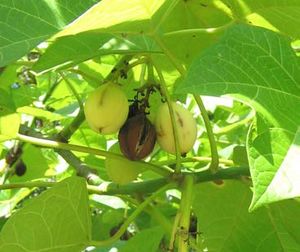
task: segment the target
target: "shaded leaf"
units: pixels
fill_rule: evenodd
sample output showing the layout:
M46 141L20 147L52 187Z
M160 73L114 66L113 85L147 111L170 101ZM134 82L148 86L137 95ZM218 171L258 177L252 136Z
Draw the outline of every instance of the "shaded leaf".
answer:
M153 227L155 228L146 229L140 232L126 242L126 244L120 248L119 252L143 252L156 251L159 249L159 245L164 233L162 228L160 227Z
M0 234L0 250L4 252L38 251L57 252L69 252L82 251L85 247L90 238L91 226L88 206L88 202L86 184L84 179L76 177L71 177L61 182L54 187L46 191L36 198L32 199L28 204L13 215L5 224Z
M300 203L293 200L289 200L271 205L267 208L262 208L252 213L248 213L248 206L251 200L251 192L247 185L237 181L232 183L228 181L222 186L216 186L211 183L207 183L195 186L194 210L198 218L198 231L202 233L200 238L203 238L203 244L199 244L199 247L207 247L208 251L220 251L224 252L237 251L258 251L262 252L277 251L300 251L300 232L299 228L300 223L297 214L300 210Z

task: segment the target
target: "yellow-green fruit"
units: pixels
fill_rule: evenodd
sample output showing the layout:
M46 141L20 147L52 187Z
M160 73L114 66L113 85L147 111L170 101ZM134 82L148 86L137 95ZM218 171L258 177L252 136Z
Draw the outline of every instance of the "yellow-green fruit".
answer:
M105 161L105 167L108 175L111 180L116 183L121 184L125 184L135 180L138 176L139 173L143 172L143 170L139 165L138 163L125 159L119 159L111 157L107 157ZM120 149L118 142L111 147L109 151L115 153L122 155Z
M118 132L118 131L124 123L126 121L129 109L128 101L126 95L118 85L111 82L108 82L93 91L88 97L85 104L84 109L86 119L90 127L95 131L102 134L112 134Z
M182 106L172 101L172 106L174 113L176 123L177 127L178 137L180 149L181 154L184 154L191 150L195 142L197 135L197 129L196 122L191 113L186 109ZM175 145L173 131L169 109L167 103L163 103L160 107L156 116L155 122L155 126L157 135L157 141L161 148L167 152L172 154L176 154Z

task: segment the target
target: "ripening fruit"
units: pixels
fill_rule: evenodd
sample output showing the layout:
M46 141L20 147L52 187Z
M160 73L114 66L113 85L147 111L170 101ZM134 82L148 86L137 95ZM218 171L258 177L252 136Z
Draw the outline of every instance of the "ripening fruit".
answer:
M177 125L177 129L180 149L181 154L184 154L191 150L195 142L197 135L197 129L196 122L191 113L186 109L182 106L172 101L172 106L174 111L175 119ZM176 154L175 144L172 126L169 110L167 103L163 103L160 107L156 116L155 122L155 126L157 135L157 141L161 148L167 152L172 154Z
M111 180L116 183L121 184L125 184L130 182L136 179L137 178L139 173L143 172L143 169L139 167L137 163L133 161L123 159L119 159L107 157L105 161L105 167L108 175ZM108 150L114 153L121 154L120 147L118 143L116 143Z
M26 165L25 164L22 159L20 160L19 160L15 167L15 174L18 176L23 176L25 173L27 169Z
M93 91L88 97L85 104L84 110L86 119L90 127L95 131L102 134L112 134L117 132L125 122L127 118L129 107L128 101L126 95L118 85L111 82L108 82Z
M144 158L148 156L152 152L155 145L156 139L156 135L155 128L146 116L145 114L141 113L134 116L130 117L122 127L119 132L118 136L120 147L122 152L128 159L133 160L139 160Z

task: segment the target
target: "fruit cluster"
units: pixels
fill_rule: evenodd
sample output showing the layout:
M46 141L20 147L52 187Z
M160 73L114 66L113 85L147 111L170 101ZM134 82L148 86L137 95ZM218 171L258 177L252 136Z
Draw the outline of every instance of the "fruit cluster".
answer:
M119 132L118 137L119 143L119 147L114 147L110 150L117 153L121 153L128 159L127 163L121 160L106 158L106 168L109 176L113 181L121 184L134 180L141 171L135 168L135 164L133 161L144 159L152 152L157 141L161 148L167 152L172 154L176 154L173 130L169 108L167 103L163 103L158 110L154 124L148 119L146 110L149 106L148 100L149 96L154 90L150 87L146 89L146 94L142 93L143 99L138 99L138 95L134 99L130 105L125 94L119 85L113 82L109 82L102 85L91 93L87 98L84 109L86 120L90 127L95 131L102 134L111 134ZM180 153L184 154L191 150L196 139L197 133L196 123L191 113L179 104L173 102L171 105L173 109L176 124ZM124 169L129 176L124 177ZM144 91L138 90L138 94Z

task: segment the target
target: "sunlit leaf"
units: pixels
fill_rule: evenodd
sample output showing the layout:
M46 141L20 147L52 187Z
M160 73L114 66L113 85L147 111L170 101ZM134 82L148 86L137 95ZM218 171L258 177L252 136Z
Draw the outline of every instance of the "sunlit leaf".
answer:
M21 120L20 119L20 115L18 114L11 114L4 116L0 116L0 142L3 141L15 138L18 132Z
M27 0L19 0L15 2L12 0L2 0L0 4L0 67L12 62L18 59L41 42L62 29L66 25L92 5L96 1L90 0L85 1L75 4L69 0L52 1L52 0L41 1Z
M179 87L177 92L192 93L217 96L222 95L227 95L246 102L252 106L268 120L270 124L279 129L284 136L280 139L277 135L267 134L262 135L260 140L263 152L265 156L259 158L260 162L252 162L250 165L254 186L254 193L255 197L251 207L256 206L257 202L273 179L280 166L281 163L291 144L300 123L300 79L300 67L299 60L290 47L289 41L273 32L260 28L242 25L237 25L228 31L221 41L209 49L201 55L194 62L189 70L186 78ZM280 153L281 157L276 158L276 163L269 157L274 149L277 150L276 145L280 146ZM261 175L259 181L255 174L262 171L267 171ZM283 194L277 198L272 201L283 199ZM250 152L250 156L254 159L253 152ZM265 202L260 201L260 205Z
M277 0L273 1L267 0L254 1L250 0L243 0L239 1L231 0L223 0L232 10L234 14L240 19L248 23L259 26L263 27L286 34L294 38L300 38L300 33L299 29L300 23L299 17L300 11L300 2L297 0L287 0L283 1Z

